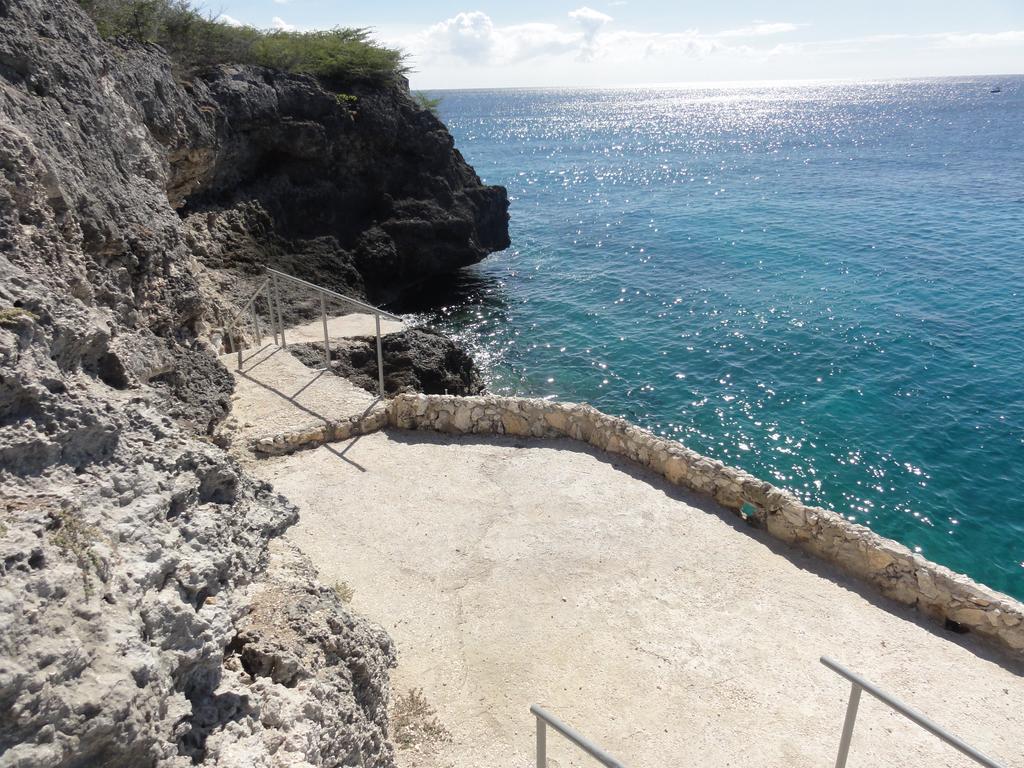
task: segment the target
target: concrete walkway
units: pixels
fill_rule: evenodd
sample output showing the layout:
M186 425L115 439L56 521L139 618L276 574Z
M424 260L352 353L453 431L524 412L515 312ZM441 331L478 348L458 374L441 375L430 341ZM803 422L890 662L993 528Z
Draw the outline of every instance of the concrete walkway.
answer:
M231 413L238 425L233 441L243 450L257 440L284 432L314 428L329 421L364 413L378 402L374 395L333 374L307 367L286 350L274 345L272 337L264 337L259 347L243 350L243 368L237 371L237 354L224 355L221 359L235 377L236 385ZM373 315L351 314L328 319L328 332L331 339L375 334ZM287 329L285 335L287 343L323 342L323 326L321 320ZM382 319L381 334L391 333L404 329L403 323Z
M460 438L394 431L256 463L252 468L300 507L300 523L288 534L314 559L326 584L345 582L354 590L353 608L388 629L401 654L392 691L421 688L452 739L423 741L398 753L401 766L531 766L534 735L530 703L541 703L631 766L832 766L850 685L817 663L820 654L832 655L1012 767L1024 765L1024 681L1004 658L926 623L849 582L826 567L760 535L725 513L649 475L571 442ZM851 766L968 766L966 758L865 696L851 752ZM552 733L549 737L550 766L594 765Z
M352 313L328 318L328 334L331 339L375 335L374 315L363 313ZM288 343L323 342L323 323L319 319L310 323L287 329L285 336ZM381 318L381 333L385 335L403 330L406 326L398 321Z

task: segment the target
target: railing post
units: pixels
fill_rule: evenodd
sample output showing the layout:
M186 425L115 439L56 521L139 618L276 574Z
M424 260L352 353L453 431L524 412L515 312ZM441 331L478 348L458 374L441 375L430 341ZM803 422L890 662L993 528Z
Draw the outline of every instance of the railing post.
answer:
M330 370L330 356L329 339L327 318L326 309L326 294L321 290L320 298L324 338L324 348L325 370Z
M278 339L277 327L274 318L274 305L270 280L268 280L266 284L266 290L268 306L269 321L273 336L274 344L277 345Z
M851 691L844 722L842 734L836 761L835 768L845 768L850 747L862 688L856 683L852 683Z
M281 346L285 349L287 349L287 344L285 334L281 301L281 293L279 283L275 274L272 277L277 308L277 315L281 338Z
M536 715L536 768L546 768L547 763L546 752L546 722L540 717Z
M256 338L254 343L257 347L261 346L262 335L257 313L255 306L255 301L254 299L250 306L250 310Z
M376 333L376 342L378 365L378 375L379 395L382 400L385 396L384 376L383 365L382 344L380 322L380 315L375 313Z

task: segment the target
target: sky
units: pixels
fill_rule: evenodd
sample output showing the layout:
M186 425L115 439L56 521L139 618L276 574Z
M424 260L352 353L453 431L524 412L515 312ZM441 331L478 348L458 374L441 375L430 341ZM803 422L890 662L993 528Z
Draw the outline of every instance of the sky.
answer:
M414 89L562 86L609 87L656 84L838 79L879 79L937 76L1024 73L1024 0L776 0L772 2L745 0L586 0L519 0L513 1L467 0L352 2L333 0L223 0L217 7L223 22L269 28L310 30L342 26L370 27L378 41L406 50L413 70L409 79Z

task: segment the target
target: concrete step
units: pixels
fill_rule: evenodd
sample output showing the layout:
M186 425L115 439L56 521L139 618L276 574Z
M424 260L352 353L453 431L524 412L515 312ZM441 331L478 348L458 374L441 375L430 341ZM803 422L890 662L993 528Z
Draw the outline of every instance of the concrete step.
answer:
M234 440L248 447L279 435L321 429L333 423L366 416L379 406L376 396L329 372L307 367L286 350L275 345L272 337L264 337L258 346L242 350L242 367L239 371L237 354L225 354L220 359L235 377L236 387L233 397ZM366 314L352 314L328 319L328 336L333 340L375 333L374 317ZM323 323L319 320L307 324L286 329L285 336L289 344L323 341ZM398 331L404 327L402 323L382 319L381 334Z

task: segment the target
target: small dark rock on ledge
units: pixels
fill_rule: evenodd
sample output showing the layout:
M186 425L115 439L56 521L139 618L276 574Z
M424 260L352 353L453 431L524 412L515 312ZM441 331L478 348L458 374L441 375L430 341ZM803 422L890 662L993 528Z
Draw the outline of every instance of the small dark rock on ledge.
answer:
M475 395L485 392L482 378L470 355L441 333L427 329L417 328L382 336L385 391L388 397L401 393L419 392L427 394ZM378 393L378 374L375 336L365 336L331 341L331 363L333 372L348 379L358 386L374 394ZM289 346L289 351L309 367L323 367L323 343L311 343Z

